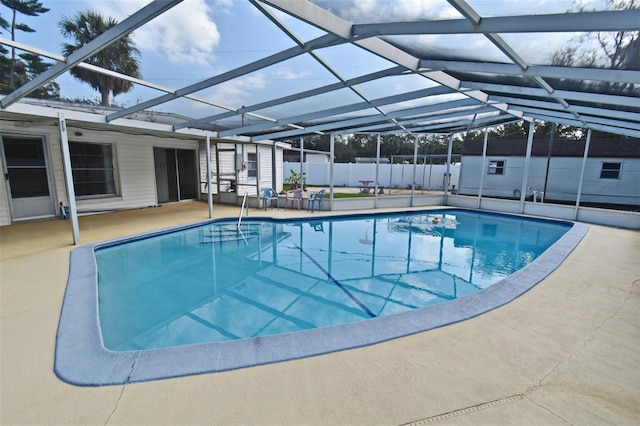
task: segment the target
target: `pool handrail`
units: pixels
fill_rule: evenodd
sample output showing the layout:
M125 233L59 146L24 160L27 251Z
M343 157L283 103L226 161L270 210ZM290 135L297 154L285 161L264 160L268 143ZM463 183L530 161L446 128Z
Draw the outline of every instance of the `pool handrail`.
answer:
M246 191L243 196L243 199L240 212L238 218L237 229L246 244L248 244L248 242L245 237L241 229L241 223L243 215L243 213L245 209L246 202L248 194ZM247 211L247 216L248 214L248 209Z

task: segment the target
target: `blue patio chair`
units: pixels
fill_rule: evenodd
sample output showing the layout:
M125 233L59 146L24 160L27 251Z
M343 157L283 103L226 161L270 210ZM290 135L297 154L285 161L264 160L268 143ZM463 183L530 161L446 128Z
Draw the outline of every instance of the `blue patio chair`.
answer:
M301 189L294 189L296 190L291 190L286 192L285 204L285 208L288 208L289 204L290 201L292 205L293 208L294 203L298 203L298 210L300 210L302 205L302 196L303 190Z
M314 193L311 193L309 199L309 207L312 213L313 211L314 213L314 205L316 201L318 202L318 206L319 210L323 211L324 209L324 199L325 189L323 189L319 191Z
M261 191L263 198L263 210L267 211L267 205L270 200L271 202L275 200L278 209L279 211L279 198L277 192L275 191L271 188L262 188ZM271 203L271 207L273 208L273 203Z

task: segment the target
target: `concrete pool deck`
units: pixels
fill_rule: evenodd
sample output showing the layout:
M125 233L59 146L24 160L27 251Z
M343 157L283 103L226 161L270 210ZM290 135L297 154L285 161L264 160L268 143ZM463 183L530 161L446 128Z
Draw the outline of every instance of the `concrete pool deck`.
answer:
M72 238L68 221L53 220L0 227L1 332L0 337L1 373L0 424L388 424L427 423L437 420L443 424L640 424L640 232L591 225L587 235L559 268L529 292L509 304L468 321L363 348L246 369L121 386L77 387L61 382L53 372L55 338L67 277ZM206 203L193 202L79 218L82 243L87 243L207 219ZM237 216L239 208L215 205L214 217ZM281 209L267 212L279 216L301 216L308 213ZM250 216L262 215L261 210L251 209Z

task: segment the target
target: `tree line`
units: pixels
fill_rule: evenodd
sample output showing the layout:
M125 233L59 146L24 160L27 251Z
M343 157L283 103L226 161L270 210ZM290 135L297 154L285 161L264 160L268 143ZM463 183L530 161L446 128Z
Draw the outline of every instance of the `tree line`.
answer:
M356 162L357 157L375 158L377 154L377 135L371 134L349 134L347 135L335 135L334 152L334 161L339 163ZM413 162L415 134L398 134L396 135L381 135L380 152L380 158L384 158L395 163ZM448 135L426 134L417 136L417 163L422 164L425 160L432 164L442 164L446 162L449 139ZM534 128L534 139L577 140L584 139L586 132L580 128L547 122L536 121ZM488 140L527 140L529 131L529 124L525 122L516 122L488 129ZM484 131L470 131L463 134L455 135L452 141L452 155L461 155L464 141L475 141L484 139ZM304 138L304 149L330 152L330 136L326 134ZM621 136L603 132L593 131L591 137L600 139L607 138L620 138ZM295 148L300 148L300 139L287 141Z

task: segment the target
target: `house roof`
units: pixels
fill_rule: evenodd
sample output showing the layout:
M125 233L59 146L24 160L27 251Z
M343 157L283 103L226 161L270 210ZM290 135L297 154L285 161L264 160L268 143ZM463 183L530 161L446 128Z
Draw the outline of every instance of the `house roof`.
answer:
M88 67L102 73L124 78L145 89L143 98L133 105L98 115L97 122L121 124L123 119L134 121L159 109L172 112L182 119L167 125L169 131L203 133L222 138L238 138L251 141L286 140L325 133L457 133L519 121L548 121L640 138L640 9L619 10L569 11L570 2L540 2L514 14L506 2L496 9L494 2L456 0L415 3L421 7L402 7L410 2L305 0L252 0L248 2L231 2L230 9L250 6L268 22L268 33L261 34L260 43L274 46L272 51L249 55L233 68L210 71L204 78L186 85L168 88L151 81L133 78L85 64L85 60L131 31L153 24L155 17L171 13L172 8L188 7L179 0L153 1L124 19L120 23L66 58L6 39L0 39L3 44L59 61L58 63L0 100L0 112L24 113L30 109L18 106L31 92L75 67ZM245 82L257 73L281 71L285 67L299 72L293 84L291 80L271 81L272 90L268 93L256 85L247 91L256 95L241 105L224 103L228 98L213 96L212 90L232 83ZM618 60L583 66L568 63L557 66L552 58L586 55L603 49L596 43L616 33L632 41L619 50ZM232 22L229 28L243 29L243 22ZM202 107L183 112L185 105ZM169 63L164 73L172 72Z

